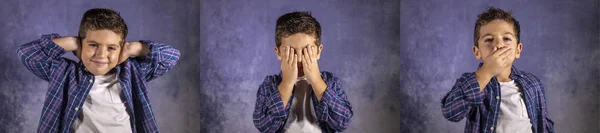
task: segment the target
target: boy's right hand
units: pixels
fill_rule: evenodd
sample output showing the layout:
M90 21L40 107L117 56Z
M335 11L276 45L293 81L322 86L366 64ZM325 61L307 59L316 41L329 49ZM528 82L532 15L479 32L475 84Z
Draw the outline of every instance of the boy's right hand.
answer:
M293 88L294 85L297 80L298 72L297 62L298 57L294 50L288 46L285 46L284 49L283 59L281 60L282 80L281 84L279 85L282 85L287 88Z
M511 65L510 61L512 57L513 59L514 53L514 49L509 47L504 47L506 48L501 48L495 51L491 52L489 56L488 56L482 61L484 62L482 67L476 72L479 76L483 76L487 78L492 78L492 77L497 75L503 71L505 69Z
M286 107L292 93L293 87L297 80L298 72L297 64L298 58L297 54L295 54L294 49L290 48L289 46L285 46L284 49L283 57L281 61L282 78L282 82L279 84L278 88L283 104L284 109Z

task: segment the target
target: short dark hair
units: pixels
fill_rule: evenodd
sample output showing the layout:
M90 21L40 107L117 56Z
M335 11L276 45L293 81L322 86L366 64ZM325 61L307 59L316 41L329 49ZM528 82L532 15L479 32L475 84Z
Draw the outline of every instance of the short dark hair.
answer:
M479 31L481 27L495 20L503 20L513 25L515 34L517 41L517 43L520 43L520 26L518 21L513 17L512 12L507 12L501 9L493 7L489 7L486 12L484 12L478 15L477 18L474 31L474 44L477 48L478 47L478 43L480 31Z
M122 38L121 44L124 43L127 36L128 30L127 26L125 22L122 18L119 13L113 10L104 8L96 8L86 11L84 14L79 27L78 36L82 41L86 36L87 31L92 30L100 30L105 29L110 30L116 33L121 35L121 40Z
M319 22L313 17L312 17L310 12L302 11L297 11L289 13L283 15L278 18L276 23L275 38L276 45L277 47L281 46L281 39L297 33L302 33L314 36L316 40L315 43L317 46L321 44L320 42L321 38L321 28Z

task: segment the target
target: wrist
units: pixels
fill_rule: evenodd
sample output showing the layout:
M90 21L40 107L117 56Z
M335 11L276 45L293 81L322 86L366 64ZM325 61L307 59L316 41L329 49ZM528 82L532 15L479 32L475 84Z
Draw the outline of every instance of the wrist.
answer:
M493 75L489 73L482 67L482 68L476 71L475 74L477 78L479 78L488 80L492 78L493 76Z
M279 87L282 87L289 88L294 86L295 82L290 81L286 80L283 80L279 85Z
M309 83L314 84L312 85L319 84L325 84L324 80L319 76L319 77L312 78L310 79L306 79L309 80Z

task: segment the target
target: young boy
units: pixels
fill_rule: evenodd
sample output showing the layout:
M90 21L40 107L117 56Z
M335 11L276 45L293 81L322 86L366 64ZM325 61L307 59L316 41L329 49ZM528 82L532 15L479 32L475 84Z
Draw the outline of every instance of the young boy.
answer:
M279 17L276 23L276 35L275 39L276 45L274 49L277 55L277 59L281 61L281 70L280 74L267 76L259 88L257 94L257 99L253 116L253 120L256 127L260 132L266 132L270 133L279 132L341 132L347 128L353 115L352 108L345 93L342 89L337 77L332 73L319 70L317 61L319 60L323 46L320 42L321 36L321 31L319 22L307 12L292 12Z
M127 25L117 12L109 9L91 9L84 13L79 29L78 37L72 37L68 36L62 37L57 34L44 35L39 39L23 45L18 48L17 53L26 67L37 76L49 82L49 86L39 123L38 132L79 132L83 133L94 132L158 132L157 126L147 94L146 82L161 76L173 67L179 59L180 54L178 50L168 45L151 41L125 42L127 34ZM77 62L61 57L64 54L71 51L81 60Z
M442 111L445 118L453 122L457 122L466 117L467 121L465 128L465 132L494 132L523 133L532 132L536 133L547 132L554 132L553 123L548 116L545 94L543 86L539 79L535 76L529 73L517 70L512 64L515 59L520 57L521 51L523 46L520 40L520 33L519 22L509 13L497 8L491 7L486 12L479 14L476 22L474 34L474 45L472 49L476 59L482 60L477 71L469 73L464 73L456 82L452 89L446 94L442 100Z

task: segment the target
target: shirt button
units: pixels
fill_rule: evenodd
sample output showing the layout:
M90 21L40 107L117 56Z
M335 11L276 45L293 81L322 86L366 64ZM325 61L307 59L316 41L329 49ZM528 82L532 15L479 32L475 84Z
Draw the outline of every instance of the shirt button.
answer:
M88 81L91 83L94 81L91 79Z
M494 127L489 128L492 130L494 130Z
M78 111L79 109L79 107L77 107L76 106L75 111Z
M494 97L497 99L499 99L499 96Z

